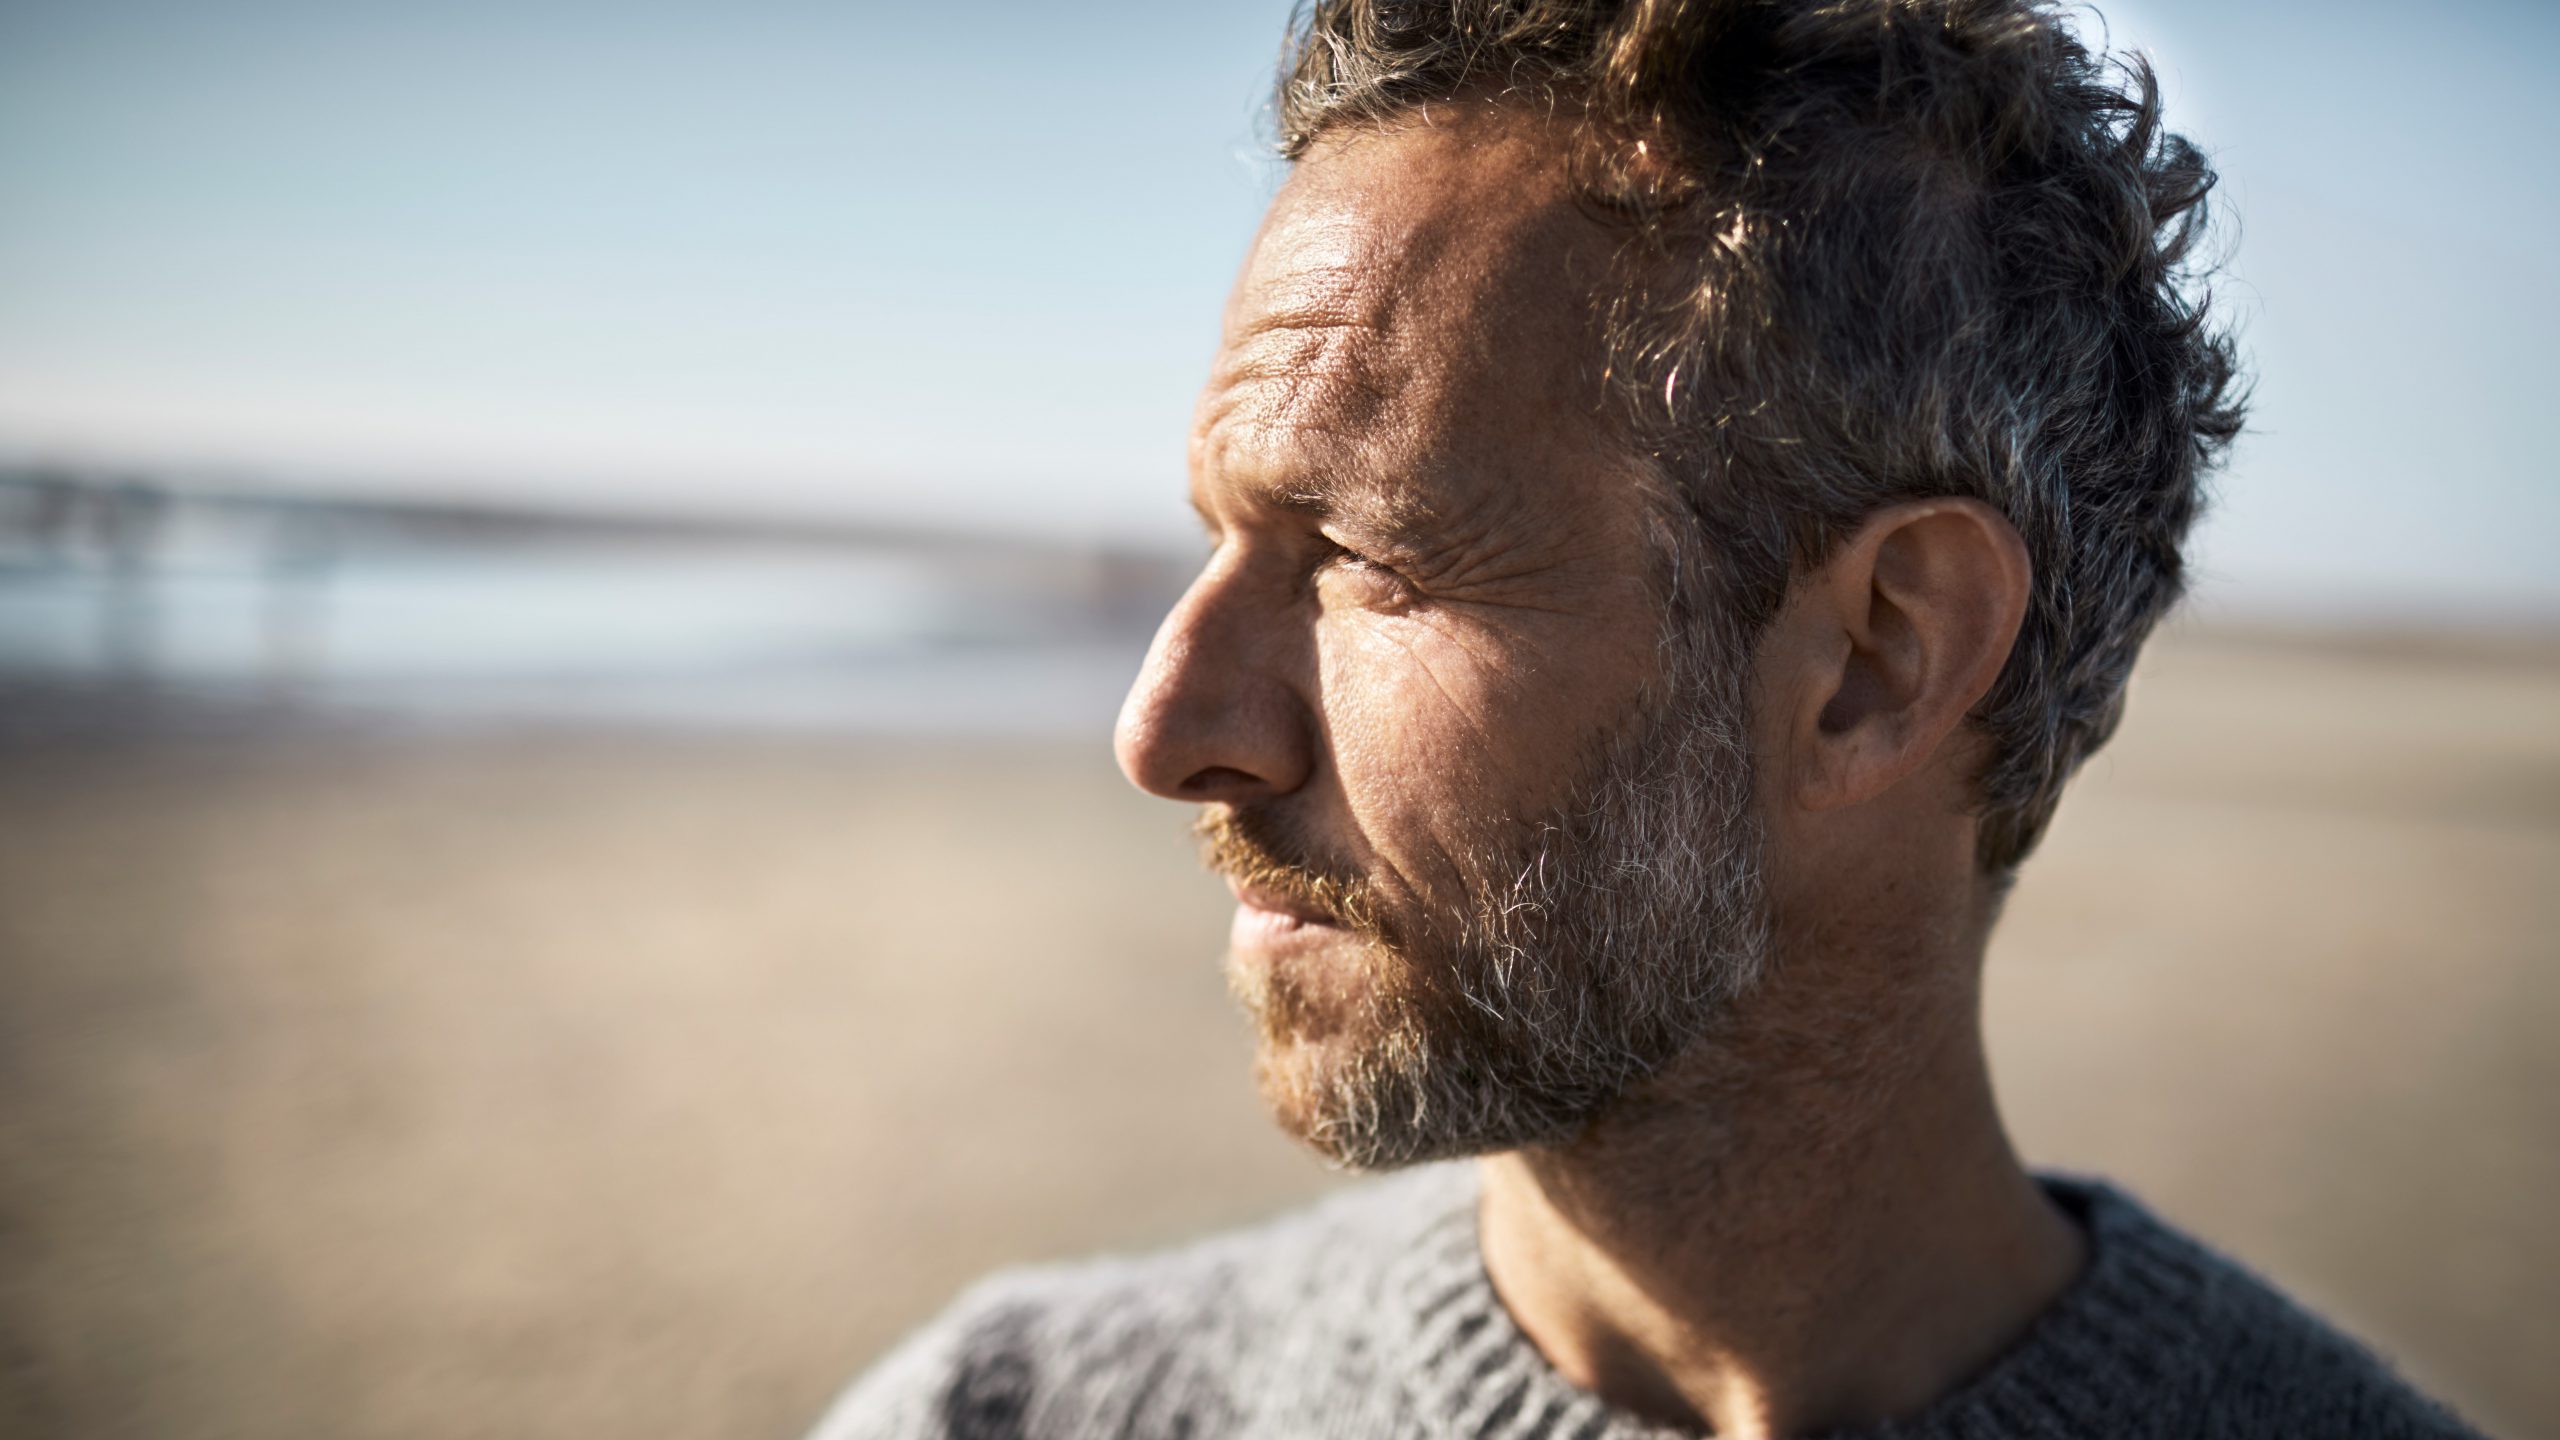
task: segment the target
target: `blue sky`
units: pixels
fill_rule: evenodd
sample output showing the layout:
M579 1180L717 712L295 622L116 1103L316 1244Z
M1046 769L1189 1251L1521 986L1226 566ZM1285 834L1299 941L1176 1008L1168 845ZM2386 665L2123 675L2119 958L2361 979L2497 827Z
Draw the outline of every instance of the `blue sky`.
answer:
M1224 291L1277 170L1260 154L1259 110L1286 3L923 6L872 4L337 3L0 0L0 451L191 468L308 486L624 505L887 516L1076 533L1181 536L1181 435ZM2478 0L2429 6L2147 3L2105 7L2113 35L2161 61L2176 120L2215 151L2241 225L2229 299L2260 369L2259 410L2202 543L2208 606L2233 611L2560 616L2560 471L2540 430L2560 373L2549 340L2560 313L2558 7Z

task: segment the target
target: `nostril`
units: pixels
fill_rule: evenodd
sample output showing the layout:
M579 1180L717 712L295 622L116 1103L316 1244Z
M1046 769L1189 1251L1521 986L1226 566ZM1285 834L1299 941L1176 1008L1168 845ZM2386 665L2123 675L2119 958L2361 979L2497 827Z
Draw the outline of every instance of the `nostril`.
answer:
M1258 777L1242 770L1224 766L1210 766L1197 771L1182 782L1179 788L1186 797L1210 798L1227 793L1241 787L1250 787L1261 783Z

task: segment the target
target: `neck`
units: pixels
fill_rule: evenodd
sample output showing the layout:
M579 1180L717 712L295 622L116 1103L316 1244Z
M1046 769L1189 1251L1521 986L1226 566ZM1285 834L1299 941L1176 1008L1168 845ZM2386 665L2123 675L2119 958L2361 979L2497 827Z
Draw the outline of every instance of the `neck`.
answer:
M1880 1423L1916 1412L1989 1366L2071 1282L2083 1263L2083 1238L2021 1168L1998 1120L1979 1036L1976 964L1929 964L1912 955L1834 956L1780 964L1728 1026L1567 1146L1505 1153L1485 1160L1481 1228L1486 1271L1522 1330L1566 1379L1646 1418L1750 1438Z

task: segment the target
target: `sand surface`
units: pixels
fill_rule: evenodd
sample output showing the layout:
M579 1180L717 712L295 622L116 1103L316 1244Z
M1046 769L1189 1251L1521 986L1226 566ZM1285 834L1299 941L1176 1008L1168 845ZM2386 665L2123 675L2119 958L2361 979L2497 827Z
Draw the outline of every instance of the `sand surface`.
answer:
M1271 1210L1339 1183L1267 1130L1245 1075L1245 1037L1217 978L1223 893L1194 869L1176 809L1125 790L1103 747L551 736L316 736L15 747L0 764L0 1435L98 1437L794 1436L849 1372L991 1265L1169 1240ZM2147 661L2125 734L2089 771L2012 904L1990 979L1994 1063L2022 1145L2038 1161L2106 1171L2358 1331L2498 1434L2560 1434L2560 811L2560 666L2547 654L2364 652L2180 637Z

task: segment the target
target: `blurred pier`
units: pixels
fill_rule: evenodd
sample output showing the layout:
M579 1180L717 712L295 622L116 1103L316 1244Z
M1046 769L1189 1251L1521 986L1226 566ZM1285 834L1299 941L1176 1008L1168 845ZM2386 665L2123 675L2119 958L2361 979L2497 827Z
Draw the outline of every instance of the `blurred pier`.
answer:
M150 475L0 466L0 732L18 734L301 718L632 721L867 729L1081 724L1134 665L1147 633L1185 581L1188 560L1163 550L839 520L634 513L333 497L183 484ZM991 711L1011 670L1028 693Z

